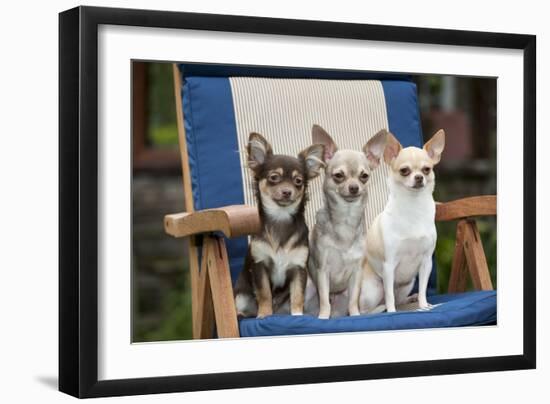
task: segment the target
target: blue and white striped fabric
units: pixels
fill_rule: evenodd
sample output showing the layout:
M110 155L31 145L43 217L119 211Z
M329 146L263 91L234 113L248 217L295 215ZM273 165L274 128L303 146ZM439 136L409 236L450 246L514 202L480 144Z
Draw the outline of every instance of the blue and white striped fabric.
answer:
M251 132L260 132L271 142L275 153L295 156L302 150L311 145L311 131L313 123L319 124L330 133L339 148L361 150L363 145L380 130L389 127L382 83L378 80L332 80L287 78L279 79L247 77L235 77L230 79L241 162L241 174L243 181L245 204L255 205L251 175L247 168L245 151L248 137ZM367 225L371 224L374 219L384 208L388 194L386 179L388 175L388 167L383 162L369 180L369 201L366 211ZM309 199L306 209L306 221L311 230L314 224L316 213L323 205L322 188L323 174L321 177L311 182L308 189Z
M249 174L246 168L245 145L250 132L255 131L263 134L272 143L275 153L295 155L311 143L311 126L318 123L328 131L340 147L359 150L379 129L388 128L404 146L422 146L422 136L415 84L404 76L366 73L244 67L190 64L181 66L183 108L192 184L194 205L196 210L236 204L255 204ZM321 328L318 320L307 316L299 319L288 316L272 316L263 320L247 319L240 322L241 336L273 335L369 330L443 327L492 323L496 321L496 292L472 294L433 296L429 300L444 302L433 314L411 313L404 315L387 315L365 316L352 320L333 319L324 321ZM365 213L368 225L384 207L388 193L385 180L388 168L383 164L374 173L371 179L368 206ZM232 279L236 279L242 268L247 248L247 237L227 240ZM313 224L315 211L322 205L321 185L322 179L315 179L310 186L306 219L309 225ZM434 269L430 283L431 295L436 285Z

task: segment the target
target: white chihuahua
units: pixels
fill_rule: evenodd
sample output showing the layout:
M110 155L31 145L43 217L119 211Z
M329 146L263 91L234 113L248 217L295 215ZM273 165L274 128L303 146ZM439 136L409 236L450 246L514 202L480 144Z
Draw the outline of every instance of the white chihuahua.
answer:
M360 300L360 313L370 313L383 311L394 312L397 306L411 302L417 299L420 310L430 308L426 295L427 286L432 267L432 256L435 248L437 235L435 225L435 203L433 197L435 178L433 168L440 160L445 144L445 133L440 129L421 149L416 147L403 148L394 136L389 133L384 158L390 169L388 184L390 193L385 209L374 221L367 234L366 251L366 259L364 264ZM417 275L419 275L419 290L417 296L410 296Z

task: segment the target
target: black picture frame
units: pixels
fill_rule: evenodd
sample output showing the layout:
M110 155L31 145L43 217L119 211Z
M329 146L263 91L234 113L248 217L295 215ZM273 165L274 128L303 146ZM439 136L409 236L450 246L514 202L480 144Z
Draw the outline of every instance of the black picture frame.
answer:
M527 35L313 21L145 10L78 7L59 14L59 322L59 390L77 397L96 397L314 383L525 369L536 368L536 90L536 36ZM524 51L523 102L524 181L523 286L523 355L474 358L291 369L98 381L98 146L98 68L97 64L98 28L101 24L301 36L415 43L518 49Z

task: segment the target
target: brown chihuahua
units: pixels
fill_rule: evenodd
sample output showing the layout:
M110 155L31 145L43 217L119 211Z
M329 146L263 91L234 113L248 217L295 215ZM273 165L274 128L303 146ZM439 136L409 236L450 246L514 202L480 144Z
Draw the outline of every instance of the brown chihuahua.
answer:
M299 315L303 314L304 294L307 278L306 265L309 253L308 240L308 230L304 216L308 181L318 176L324 164L324 145L313 145L299 153L297 157L273 154L272 147L264 137L257 133L251 133L247 144L248 164L254 177L254 184L261 225L260 233L252 236L243 270L238 278L235 290L235 301L238 315L246 317L255 316L261 318L276 313ZM287 303L290 297L290 309Z

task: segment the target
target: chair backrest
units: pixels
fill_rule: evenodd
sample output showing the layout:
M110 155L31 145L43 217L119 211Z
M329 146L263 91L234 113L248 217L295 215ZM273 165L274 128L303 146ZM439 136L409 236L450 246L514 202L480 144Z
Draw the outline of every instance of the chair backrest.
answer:
M314 122L326 129L340 147L358 150L382 128L389 129L404 146L421 146L422 137L415 85L407 76L335 71L282 69L229 66L184 64L178 66L182 84L181 92L186 144L195 210L238 204L255 205L250 173L246 167L246 144L249 133L254 131L263 134L272 144L275 153L294 155L311 144L311 129ZM384 208L388 193L386 182L388 167L383 163L370 178L369 201L366 211L367 227ZM247 247L246 237L227 241L232 277L236 278L242 267ZM310 184L306 218L309 226L313 225L316 211L322 204L322 178L313 180Z

